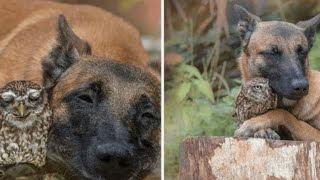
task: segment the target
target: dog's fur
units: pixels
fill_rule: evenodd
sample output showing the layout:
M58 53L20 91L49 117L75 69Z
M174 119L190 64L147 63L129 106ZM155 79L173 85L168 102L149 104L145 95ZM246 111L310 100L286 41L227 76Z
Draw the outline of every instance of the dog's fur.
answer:
M255 77L264 77L269 79L270 85L282 99L282 109L279 108L268 112L262 115L246 121L242 125L234 134L240 136L252 137L254 133L264 128L279 126L283 126L288 129L292 136L296 140L320 140L320 72L310 70L307 56L315 40L316 32L320 23L320 14L309 20L300 22L295 24L279 21L261 21L259 17L255 16L239 6L235 6L235 10L239 14L240 20L238 26L243 45L243 49L239 59L239 66L241 71L243 82Z
M148 57L141 44L139 34L136 29L121 19L98 8L85 5L71 5L35 0L14 0L10 1L0 0L0 86L10 81L23 79L43 83L49 93L49 97L53 110L54 123L50 131L48 147L49 162L47 167L57 164L53 169L46 169L50 171L60 170L63 174L67 171L71 177L91 179L139 179L147 176L158 162L160 153L160 77L148 67Z

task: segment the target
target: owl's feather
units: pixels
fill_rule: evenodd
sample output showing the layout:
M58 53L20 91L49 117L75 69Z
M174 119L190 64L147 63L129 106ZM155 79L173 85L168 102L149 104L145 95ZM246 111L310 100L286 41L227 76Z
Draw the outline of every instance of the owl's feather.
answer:
M48 133L48 130L51 124L51 110L48 102L47 95L43 90L42 87L29 81L14 81L9 83L4 87L0 89L0 162L0 166L2 166L20 163L30 163L40 167L45 164L46 152L46 145ZM22 104L26 109L25 114L18 113L19 108ZM2 98L11 95L11 98ZM4 94L9 91L11 93Z
M246 82L241 88L236 98L235 104L236 110L236 114L239 124L241 124L245 121L252 118L265 113L277 107L277 103L278 101L276 93L272 91L272 89L268 86L268 82L266 79L262 78L255 78L250 81ZM253 89L258 84L263 87L266 88L265 90L257 91ZM268 93L265 92L268 91Z

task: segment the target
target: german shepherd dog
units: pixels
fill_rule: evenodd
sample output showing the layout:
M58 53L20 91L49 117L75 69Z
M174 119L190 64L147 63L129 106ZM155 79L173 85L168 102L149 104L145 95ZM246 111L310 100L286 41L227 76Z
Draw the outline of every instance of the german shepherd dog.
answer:
M139 34L135 28L120 18L98 8L85 5L70 5L45 1L29 0L13 0L9 1L0 0L0 87L10 81L24 79L43 84L48 92L50 101L53 111L54 122L50 130L48 145L48 154L47 171L54 171L59 170L69 178L82 179L141 179L147 176L159 163L160 151L160 94L160 76L148 67L149 58L141 44Z
M243 81L247 81L255 77L263 77L268 79L271 87L281 98L283 108L277 108L257 117L245 121L235 133L236 136L252 137L254 133L260 130L280 126L285 127L290 133L294 140L309 140L320 141L320 72L314 71L310 69L307 56L315 41L316 37L316 33L319 29L320 21L320 14L309 20L299 22L295 24L279 21L261 21L260 18L252 14L243 8L236 5L235 9L239 17L238 29L242 42L243 49L239 59L239 65Z

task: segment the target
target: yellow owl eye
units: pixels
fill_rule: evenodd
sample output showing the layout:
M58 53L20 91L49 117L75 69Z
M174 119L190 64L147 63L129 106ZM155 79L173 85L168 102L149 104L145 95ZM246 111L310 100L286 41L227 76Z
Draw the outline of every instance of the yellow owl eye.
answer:
M260 90L262 87L260 85L256 85L253 87L257 90Z

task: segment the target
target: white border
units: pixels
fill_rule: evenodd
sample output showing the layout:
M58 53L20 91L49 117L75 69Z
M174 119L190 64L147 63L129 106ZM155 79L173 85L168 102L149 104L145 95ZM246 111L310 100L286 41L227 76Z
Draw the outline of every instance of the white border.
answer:
M164 120L165 122L164 113L164 73L164 64L165 66L164 59L164 19L164 1L166 0L161 0L161 180L163 180L165 179L164 174L164 154L165 156L164 149L164 144L165 146L164 139Z

